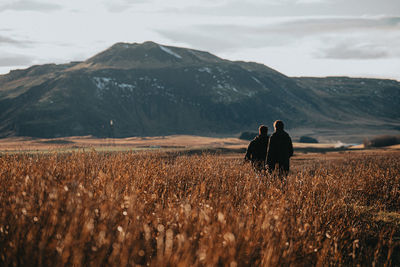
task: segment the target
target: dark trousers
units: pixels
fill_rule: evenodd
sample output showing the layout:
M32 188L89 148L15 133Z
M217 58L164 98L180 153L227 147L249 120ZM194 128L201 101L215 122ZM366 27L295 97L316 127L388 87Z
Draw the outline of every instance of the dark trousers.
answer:
M265 170L265 161L263 160L256 160L252 162L253 168L257 171L261 172L261 171Z
M274 162L268 163L268 169L269 173L272 173L277 170L279 174L279 176L287 176L289 172L289 159L281 162Z

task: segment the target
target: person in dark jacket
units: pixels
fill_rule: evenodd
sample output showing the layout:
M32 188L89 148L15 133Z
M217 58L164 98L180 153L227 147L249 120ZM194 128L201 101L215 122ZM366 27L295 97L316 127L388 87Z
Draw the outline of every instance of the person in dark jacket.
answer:
M289 135L284 130L284 125L282 121L278 120L274 122L274 128L275 130L273 134L271 135L268 148L267 157L267 163L269 172L271 173L278 168L280 175L287 175L289 171L289 162L290 158L293 154L293 147L291 139Z
M245 157L246 162L247 161L251 161L253 165L254 168L258 171L266 170L265 169L265 165L268 146L269 139L268 132L268 127L262 124L259 128L259 135L252 140L248 146Z

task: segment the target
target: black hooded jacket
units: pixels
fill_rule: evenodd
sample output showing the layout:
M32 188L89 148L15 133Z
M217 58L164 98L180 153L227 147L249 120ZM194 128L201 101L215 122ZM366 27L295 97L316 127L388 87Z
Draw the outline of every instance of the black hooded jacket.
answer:
M269 143L268 152L267 162L269 166L273 166L277 163L285 165L287 164L288 166L289 159L293 154L293 148L292 141L289 135L283 130L278 130L280 131L276 131L271 135Z
M258 161L265 161L266 159L267 152L269 140L269 136L267 135L259 135L253 139L250 143L247 149L245 157L245 160L249 160L253 162Z

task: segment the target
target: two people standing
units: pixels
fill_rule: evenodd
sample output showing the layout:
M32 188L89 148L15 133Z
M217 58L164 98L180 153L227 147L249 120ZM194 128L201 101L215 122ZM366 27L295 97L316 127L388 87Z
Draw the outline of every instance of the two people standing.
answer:
M290 158L293 154L293 147L291 139L287 132L284 131L284 125L282 121L278 120L274 122L274 133L268 138L268 130L267 126L261 125L259 128L259 135L255 139L251 141L246 152L245 159L251 161L256 170L261 171L267 168L270 174L277 170L280 175L288 175Z

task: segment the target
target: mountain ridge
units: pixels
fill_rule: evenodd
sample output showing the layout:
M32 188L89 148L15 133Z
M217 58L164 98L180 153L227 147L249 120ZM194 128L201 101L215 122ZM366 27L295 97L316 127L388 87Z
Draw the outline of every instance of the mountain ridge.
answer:
M21 136L52 137L78 135L111 136L115 137L178 134L232 134L253 128L262 123L270 123L278 118L286 121L290 128L303 127L334 129L349 127L364 129L375 129L379 126L389 130L400 126L400 111L397 107L400 102L400 83L393 80L352 78L346 77L289 77L262 64L251 62L225 60L204 51L161 45L151 41L140 44L118 43L84 61L57 65L51 64L39 65L0 76L0 136ZM111 119L115 125L110 126Z

